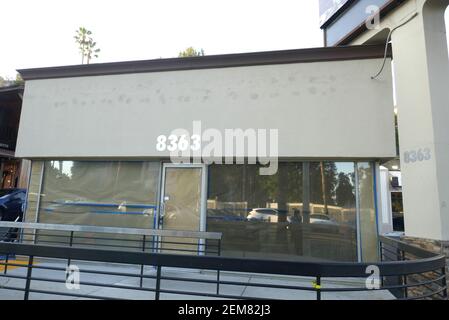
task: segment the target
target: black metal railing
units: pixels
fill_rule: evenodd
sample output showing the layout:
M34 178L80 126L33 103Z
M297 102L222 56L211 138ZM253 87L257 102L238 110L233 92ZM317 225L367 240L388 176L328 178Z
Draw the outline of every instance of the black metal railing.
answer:
M380 238L383 256L389 249L392 260L400 254L404 259L397 261L383 261L374 263L312 262L251 259L187 254L174 254L147 252L110 250L102 248L88 248L35 244L13 243L0 243L0 251L21 259L0 263L13 269L6 274L0 274L0 298L6 298L6 292L23 292L23 299L33 298L34 294L43 295L55 295L91 299L125 299L129 298L150 299L171 298L175 296L229 299L259 299L263 298L310 299L337 299L343 295L348 299L354 298L411 299L447 299L445 257L427 252L384 237ZM79 290L67 289L67 261L79 267ZM379 270L378 282L371 282L373 276L370 272L373 266ZM141 273L138 268L143 265L147 267L146 273ZM222 273L222 277L215 277L218 271ZM407 292L398 296L397 292ZM419 279L415 276L426 276ZM418 258L412 260L411 255ZM399 249L394 251L390 247Z
M146 229L115 227L105 227L81 225L70 225L35 223L9 222L0 222L0 226L8 230L0 241L7 242L22 242L26 243L89 248L102 248L119 250L164 253L211 255L221 255L221 245L222 233L209 232L151 229ZM3 273L8 274L8 263L11 253L1 252L4 256L5 263ZM144 267L143 263L140 267L140 288L143 284ZM220 272L217 272L217 281L220 277ZM67 261L67 265L71 264L70 257ZM220 288L217 284L217 293Z
M440 268L430 268L421 272L412 273L406 272L400 275L388 276L383 279L385 285L394 286L398 286L390 291L399 299L447 299L446 272L446 265L441 265ZM386 237L381 237L380 245L381 255L381 260L385 262L391 262L420 261L431 260L439 257L443 258L445 257L437 254L409 244L399 240Z
M23 241L38 244L77 246L101 248L100 247L122 250L135 250L140 251L163 252L190 253L212 255L220 255L222 234L217 232L207 232L180 230L154 229L145 229L117 227L106 227L82 225L72 225L37 223L5 222L0 222L0 227L8 229L3 235L0 241L7 242Z

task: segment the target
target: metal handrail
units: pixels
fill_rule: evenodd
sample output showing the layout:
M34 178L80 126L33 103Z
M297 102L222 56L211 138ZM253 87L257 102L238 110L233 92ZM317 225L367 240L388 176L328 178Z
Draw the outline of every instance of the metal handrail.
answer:
M241 286L242 282L221 279L219 275L221 271L251 274L257 274L299 277L309 277L314 279L312 286L284 285L269 283L243 283L244 286L255 286L259 287L311 291L316 292L316 299L320 301L322 293L372 291L361 284L355 287L322 287L323 278L352 278L367 279L368 275L366 270L373 265L377 267L382 281L381 286L373 291L388 291L400 299L421 299L434 298L447 299L446 269L446 257L440 254L430 253L426 251L392 239L381 237L381 248L387 246L398 247L397 255L398 261L384 261L368 263L306 261L274 260L247 258L234 258L218 256L173 254L149 252L123 251L95 248L70 247L38 244L10 243L0 243L0 252L28 257L28 264L22 267L27 268L27 276L5 274L0 276L7 277L25 279L26 284L24 289L13 287L7 289L24 291L26 300L30 292L39 293L53 293L71 296L93 298L91 296L74 293L59 293L35 289L29 286L32 280L40 281L61 282L66 281L62 279L32 277L32 269L45 269L64 270L59 267L40 266L33 264L34 259L38 257L54 259L63 259L81 261L89 261L103 263L151 266L157 270L155 275L144 274L141 269L140 274L126 274L132 277L140 277L140 287L127 287L127 289L155 292L155 299L159 299L160 293L179 294L198 296L226 298L258 298L226 295L219 291L219 285L236 286ZM179 290L168 290L161 287L161 280L208 283L217 285L216 293L188 291L184 288ZM202 280L186 277L176 277L163 275L161 271L165 267L174 268L217 271L217 280ZM416 260L400 260L404 255L405 249L418 256ZM151 288L143 286L143 279L156 279L156 286ZM103 274L114 274L114 272L103 270L95 271L91 269L87 272ZM86 285L97 285L107 287L117 287L113 284L100 283L90 284L85 282ZM423 276L423 279L411 282L405 281L416 276ZM389 284L384 280L393 278L400 281ZM398 289L405 294L399 296L395 294ZM14 263L0 263L0 265L10 265L14 267ZM419 287L423 289L417 293L412 290Z
M404 299L414 299L434 297L447 298L447 288L445 278L445 256L435 254L431 257L414 260L370 263L332 262L308 262L269 260L264 259L219 257L211 256L181 255L161 253L149 253L85 248L13 243L0 243L0 251L29 257L28 270L43 268L33 265L33 259L37 257L99 262L154 266L157 271L156 276L140 274L141 279L156 279L156 285L155 289L139 286L142 291L154 291L157 300L160 293L185 294L214 297L231 298L240 298L235 296L227 296L219 293L218 288L216 294L201 292L196 292L169 290L162 289L160 285L161 280L170 280L213 283L230 285L241 285L242 283L233 281L213 280L197 280L186 278L166 277L161 274L161 269L166 267L209 270L256 274L267 274L288 276L311 277L315 279L313 287L265 284L244 284L262 287L311 291L315 291L317 299L321 300L321 294L325 292L371 291L366 288L359 287L327 288L321 286L323 278L358 278L367 279L366 271L368 266L376 265L379 269L381 277L402 277L414 274L433 272L439 272L434 279L410 283L402 283L390 285L383 284L378 290L392 290L397 289L406 290L420 286L434 285L437 287L428 292L415 296L405 296ZM23 277L28 283L24 290L27 299L29 292L46 293L35 289L30 289L29 282L33 280L42 281L42 279L32 277L29 270L29 276ZM47 279L49 281L60 282L64 280ZM133 290L139 290L136 286Z
M319 276L336 278L341 277L366 277L366 267L373 265L378 266L382 276L410 274L426 272L440 268L445 266L445 256L440 255L435 257L411 261L403 261L368 263L336 262L309 262L285 260L274 260L247 258L235 258L219 256L183 255L159 253L150 253L71 247L25 244L17 243L0 243L0 252L9 252L22 255L80 260L86 260L98 262L124 263L131 264L140 264L170 267L215 270L223 270L237 272L313 277Z
M384 236L379 236L379 239L381 243L386 244L395 249L397 249L414 255L420 258L426 258L438 256L439 254L432 252L416 246L411 245L405 242L400 240L394 239Z
M51 244L67 244L60 241L56 241L42 240L42 237L56 237L59 235L44 234L40 231L51 231L68 232L67 238L69 247L77 246L90 245L98 247L119 248L122 250L138 250L146 253L148 249L159 251L161 250L172 252L178 251L187 254L214 254L221 255L221 249L222 233L216 232L207 232L183 230L151 229L126 228L80 225L51 224L41 223L6 222L0 222L0 227L9 228L8 234L12 236L13 241L18 240L21 233L22 241L27 242L24 236L39 237L38 243ZM86 237L75 235L75 233L82 233L116 234L117 235L142 237L142 240L118 239L110 238ZM107 244L97 244L77 243L76 240L81 240L86 238L114 242ZM192 243L166 240L170 238L181 239L187 238L197 240ZM144 276L144 264L140 264L140 286L142 289ZM122 245L116 243L120 241L129 241L136 242L137 246ZM4 272L6 275L8 268L9 252L6 252L6 264L4 264ZM162 245L170 245L185 246L182 248L161 248ZM217 273L217 295L219 291L220 270ZM32 233L26 233L24 229L33 229ZM218 242L216 245L208 243L212 241ZM71 263L70 257L67 264ZM192 248L184 248L189 245Z
M428 265L429 269L419 272L407 273L384 277L383 284L393 288L389 291L399 299L425 299L437 296L447 301L448 295L446 273L446 259L448 258L441 254L425 250L425 249L415 246L400 240L381 236L380 239L380 252L382 261L393 261L397 263L403 263L419 261L429 261L442 260L440 264L434 264L432 268ZM419 286L418 295L414 292Z
M77 232L104 233L127 235L154 236L164 237L183 238L191 238L211 240L222 240L222 233L216 232L189 231L183 230L152 229L127 228L117 227L105 227L82 225L51 224L43 223L6 222L5 222L0 222L0 227L25 229L46 230L58 231Z

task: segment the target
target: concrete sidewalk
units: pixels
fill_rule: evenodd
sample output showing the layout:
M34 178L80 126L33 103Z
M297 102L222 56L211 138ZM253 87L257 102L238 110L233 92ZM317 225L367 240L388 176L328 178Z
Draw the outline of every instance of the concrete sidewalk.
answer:
M89 298L71 297L63 294L78 294L109 298L154 300L155 296L154 292L130 289L128 287L139 289L141 278L124 275L110 275L85 272L89 270L140 275L140 267L125 265L72 261L72 265L76 265L80 270L80 288L70 290L65 287L65 271L33 268L32 277L38 279L31 281L31 290L51 291L62 294L51 294L31 291L29 299L34 300L88 299ZM229 273L221 272L220 281L237 281L240 285L220 285L220 294L242 297L300 300L316 300L316 293L311 291L271 288L254 287L249 284L256 284L298 286L312 288L313 278L284 277L249 274ZM26 276L27 269L23 267L8 267L7 275L12 276L12 278L0 277L0 300L23 299L24 291L4 289L6 287L12 287L25 288L25 280L14 278L18 276ZM180 291L187 291L204 294L215 294L217 286L213 283L190 282L177 280L161 280L161 290ZM362 292L342 292L322 293L322 300L359 300L363 299L376 300L395 299L388 291L364 291ZM166 277L216 281L216 272L182 269L164 268L161 276ZM322 288L364 287L364 282L359 279L323 279ZM160 299L188 300L217 299L216 297L209 297L194 295L166 293L161 293ZM57 260L39 260L33 264L40 267L49 267L66 268L66 260ZM143 279L143 289L155 288L156 279ZM156 276L156 270L151 267L145 267L144 275L151 276ZM41 279L55 279L63 283L44 281ZM104 284L115 286L115 288L98 286Z

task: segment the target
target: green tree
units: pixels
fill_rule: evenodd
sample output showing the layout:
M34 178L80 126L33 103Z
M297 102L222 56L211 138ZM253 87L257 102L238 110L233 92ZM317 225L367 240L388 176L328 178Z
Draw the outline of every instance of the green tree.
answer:
M19 73L17 73L14 82L15 85L22 85L24 84L24 80L23 79Z
M203 49L197 50L196 49L192 47L188 47L183 51L179 52L178 57L188 57L205 56L204 51Z
M79 47L80 52L82 57L82 63L83 65L85 60L88 65L92 58L98 58L98 54L100 51L100 49L96 48L97 43L93 40L92 36L92 32L83 27L81 27L76 31L76 35L74 37Z

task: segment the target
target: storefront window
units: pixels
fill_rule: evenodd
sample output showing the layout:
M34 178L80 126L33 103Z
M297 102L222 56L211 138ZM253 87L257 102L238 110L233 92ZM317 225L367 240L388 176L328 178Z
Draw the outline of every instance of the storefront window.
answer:
M40 206L39 222L126 227L153 228L153 216L156 206L156 202L160 164L148 162L110 162L66 161L47 161L45 165Z
M359 257L365 261L375 261L377 257L377 235L374 181L374 164L369 162L349 162L315 161L311 162L280 162L276 175L266 176L259 174L260 165L212 165L208 167L206 231L223 233L222 255L227 256L299 260L358 261ZM135 228L157 228L159 181L162 166L160 162L118 161L34 161L32 167L26 217L26 221L31 222ZM189 177L187 182L173 178L173 187L180 188L186 198L193 193L185 189L185 183L193 183ZM165 218L165 228L169 229L170 213ZM39 242L54 239L38 235ZM86 239L89 244L99 244L104 242ZM199 190L199 179L192 187ZM119 235L104 235L120 240ZM171 200L180 200L179 196L173 196ZM198 216L195 223L199 224Z
M47 161L44 165L39 211L38 222L46 223L103 226L113 227L150 228L155 228L155 220L160 162L117 162L83 161ZM101 235L121 238L117 235ZM40 236L40 241L49 240ZM92 239L91 243L98 243Z
M403 203L402 192L391 192L391 201L393 220L393 230L396 231L400 232L404 232L404 218Z
M214 165L209 168L209 185L207 209L207 230L223 232L222 255L290 259L314 258L330 260L351 261L357 260L357 248L355 194L355 180L354 163L327 162L290 162L280 163L278 173L272 176L260 176L258 165Z

